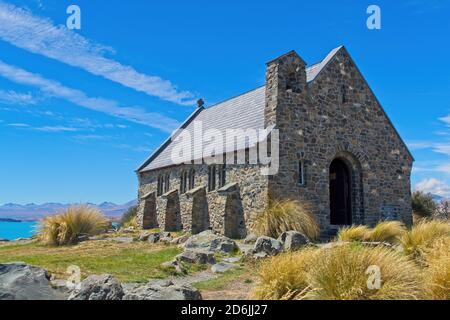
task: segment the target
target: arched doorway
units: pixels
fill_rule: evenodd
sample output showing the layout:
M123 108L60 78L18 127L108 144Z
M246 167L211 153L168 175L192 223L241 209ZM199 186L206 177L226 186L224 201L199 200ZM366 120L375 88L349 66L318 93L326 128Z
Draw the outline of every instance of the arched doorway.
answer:
M330 167L329 176L330 210L330 225L351 225L352 223L351 179L350 171L345 162L339 159L332 160Z

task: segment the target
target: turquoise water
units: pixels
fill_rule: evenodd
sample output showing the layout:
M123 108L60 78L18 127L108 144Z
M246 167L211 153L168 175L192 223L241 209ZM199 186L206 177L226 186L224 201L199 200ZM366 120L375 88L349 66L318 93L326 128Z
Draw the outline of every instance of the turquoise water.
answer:
M37 222L0 222L0 239L14 240L18 238L27 238L33 236L35 232L36 228Z

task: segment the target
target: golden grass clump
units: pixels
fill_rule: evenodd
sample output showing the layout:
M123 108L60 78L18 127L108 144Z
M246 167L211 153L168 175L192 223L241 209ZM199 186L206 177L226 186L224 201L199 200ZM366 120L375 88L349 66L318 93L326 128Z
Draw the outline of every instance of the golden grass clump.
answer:
M399 242L401 237L407 230L403 223L399 221L384 221L379 223L373 228L370 231L367 236L367 241L376 242L385 242L394 244Z
M317 249L309 248L293 253L286 253L263 262L260 268L260 282L252 293L252 298L261 299L295 299L318 300L395 300L418 299L422 298L424 294L420 269L415 263L399 253L386 247L364 247L349 244L328 248ZM378 266L380 273L380 285L379 290L369 286L372 282L368 271L370 266Z
M79 236L86 235L90 236L100 234L107 231L110 223L106 217L97 209L87 206L74 206L67 209L59 214L45 217L40 223L38 231L38 239L48 245L67 245L76 243Z
M423 256L426 250L432 247L434 243L444 237L450 237L450 224L448 221L434 220L424 220L426 219L420 221L416 224L408 231L404 233L401 239L401 243L406 254L411 256L419 260L423 260Z
M425 255L427 266L425 272L425 282L428 298L436 300L450 300L450 237L443 237L436 241L431 248L425 249Z
M251 294L252 299L265 300L287 300L304 293L305 290L308 290L307 275L307 271L313 266L314 258L319 249L311 248L306 248L294 253L284 253L263 262L259 270L260 283Z
M257 235L264 235L276 238L280 236L283 232L292 230L299 231L311 239L316 239L319 235L320 231L319 226L309 207L297 201L291 200L285 200L283 201L272 201L267 209L260 215L256 219L253 230Z
M423 291L420 270L413 262L393 250L380 246L374 248L345 245L322 251L317 257L317 263L308 273L308 283L312 289L298 299L326 300L413 300L423 298ZM375 266L380 272L381 285L378 289L370 288L368 284L371 280L368 271L370 266Z
M339 241L346 241L350 242L355 241L365 241L370 231L370 230L367 226L361 225L356 225L354 226L345 227L341 229L340 229L338 233L337 238Z

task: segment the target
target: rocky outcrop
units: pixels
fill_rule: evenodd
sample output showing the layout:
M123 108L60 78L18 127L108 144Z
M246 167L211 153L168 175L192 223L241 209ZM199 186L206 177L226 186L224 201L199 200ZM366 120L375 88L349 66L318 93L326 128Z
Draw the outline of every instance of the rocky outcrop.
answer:
M238 249L236 242L226 237L215 234L212 230L208 230L200 233L196 235L192 236L183 244L186 249L198 249L206 251L218 252L225 253L229 253L234 251Z
M252 251L253 255L257 257L273 256L281 252L283 248L282 244L279 240L265 236L260 236L257 240Z
M68 297L64 292L54 289L51 282L49 273L44 269L20 263L12 263L10 264L0 264L0 300L64 300Z
M278 239L283 245L284 252L285 251L294 251L298 250L304 246L305 246L311 243L310 242L307 236L306 237L303 233L296 231L286 231L288 232L283 232Z
M149 283L145 285L135 287L126 292L122 300L202 300L202 296L198 290L190 286L184 285L175 285L170 281L158 281L153 283Z
M180 254L176 257L177 261L182 262L197 264L214 264L216 261L213 253L208 251L194 250L187 250Z
M89 277L82 281L79 289L77 289L70 295L69 300L121 300L124 294L122 286L119 281L110 275L94 275Z

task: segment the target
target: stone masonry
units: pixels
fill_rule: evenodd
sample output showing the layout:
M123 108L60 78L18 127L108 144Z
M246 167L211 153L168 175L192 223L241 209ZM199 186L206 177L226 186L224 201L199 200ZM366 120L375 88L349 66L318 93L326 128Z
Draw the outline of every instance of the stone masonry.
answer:
M208 189L208 164L168 165L150 169L146 168L155 159L150 158L137 172L139 180L139 203L138 216L143 228L161 227L170 230L184 230L196 233L209 228L234 238L242 238L249 232L256 217L267 207L269 196L278 199L294 199L311 206L324 234L331 232L340 226L331 224L334 205L339 209L344 207L341 202L333 204L331 192L336 192L330 186L330 179L336 179L330 168L332 162L338 160L348 173L348 182L342 183L342 188L348 188L347 198L349 202L345 207L351 215L351 224L373 225L382 220L400 220L408 224L412 223L410 177L413 159L382 107L345 48L339 47L331 52L324 61L309 68L294 50L267 63L264 101L261 110L265 128L274 125L279 131L279 172L273 176L261 175L261 165L226 165L226 183L212 190ZM181 175L192 168L195 168L195 186L181 195ZM158 178L170 174L170 191L158 196Z

